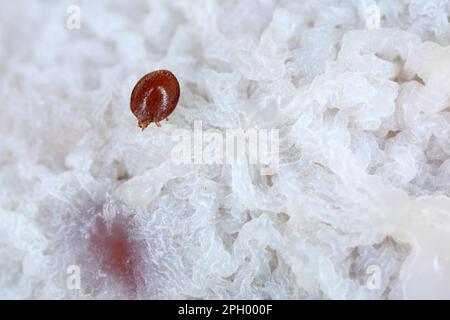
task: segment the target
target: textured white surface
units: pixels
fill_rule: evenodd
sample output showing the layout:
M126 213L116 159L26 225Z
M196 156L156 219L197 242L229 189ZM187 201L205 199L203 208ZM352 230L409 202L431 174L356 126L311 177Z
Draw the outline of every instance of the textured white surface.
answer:
M284 0L212 1L14 1L0 0L0 298L8 298L362 298L450 298L450 9L448 0L360 1L290 1ZM195 120L202 120L204 128L280 128L280 169L270 182L254 168L231 166L177 166L170 160L171 134L177 127L190 128ZM95 217L113 218L114 214L129 216L131 238L146 245L135 252L139 257L137 295L131 296L114 277L99 270L98 257L89 247L88 240ZM182 93L179 106L162 128L151 126L142 133L129 109L129 98L133 85L144 73L161 68L172 70L180 80ZM66 267L75 264L81 267L83 291L66 289ZM365 9L376 2L381 10L381 30L366 30ZM67 8L71 3L81 6L81 30L66 29ZM378 289L368 285L372 265L381 272Z

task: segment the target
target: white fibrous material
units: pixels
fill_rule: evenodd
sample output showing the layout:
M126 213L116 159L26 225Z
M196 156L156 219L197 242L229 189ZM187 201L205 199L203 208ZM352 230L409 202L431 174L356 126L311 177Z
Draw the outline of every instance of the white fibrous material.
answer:
M174 299L382 299L450 298L450 2L446 0L287 1L266 0L56 1L0 1L0 298L103 299L111 298ZM172 138L176 129L192 129L195 121L201 121L204 130L263 128L279 130L279 168L273 175L263 176L256 165L228 164L178 164L170 156L176 143ZM139 77L158 68L172 70L181 84L181 99L169 120L141 131L129 107L130 94ZM80 26L70 24L79 10Z

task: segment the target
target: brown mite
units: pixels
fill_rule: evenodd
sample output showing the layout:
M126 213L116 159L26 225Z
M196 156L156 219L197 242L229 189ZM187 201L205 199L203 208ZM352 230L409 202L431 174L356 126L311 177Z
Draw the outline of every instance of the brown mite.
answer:
M161 126L160 122L168 117L174 110L178 102L180 94L180 87L177 79L169 70L158 70L147 74L139 80L132 91L130 105L131 110L138 120L138 126L144 130L151 122L155 122L158 127Z

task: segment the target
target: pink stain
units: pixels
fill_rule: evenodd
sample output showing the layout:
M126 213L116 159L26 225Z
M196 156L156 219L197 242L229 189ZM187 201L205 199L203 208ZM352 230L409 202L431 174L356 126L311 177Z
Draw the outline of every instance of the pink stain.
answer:
M138 250L143 245L139 241L135 240L130 237L130 232L132 228L131 218L116 215L110 222L101 217L97 217L94 229L90 239L90 243L97 257L101 271L112 277L117 281L121 283L126 290L132 295L136 295L139 282L142 279L138 272L138 266L140 262Z

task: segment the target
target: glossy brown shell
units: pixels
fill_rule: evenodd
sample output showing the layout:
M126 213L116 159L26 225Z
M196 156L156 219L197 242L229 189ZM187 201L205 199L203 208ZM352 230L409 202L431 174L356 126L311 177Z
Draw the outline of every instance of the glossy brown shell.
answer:
M169 70L158 70L150 73L141 78L137 83L134 88L131 95L130 106L131 110L138 120L138 126L144 130L151 122L155 122L159 126L160 126L159 122L167 118L174 110L178 102L180 94L180 87L177 79Z

